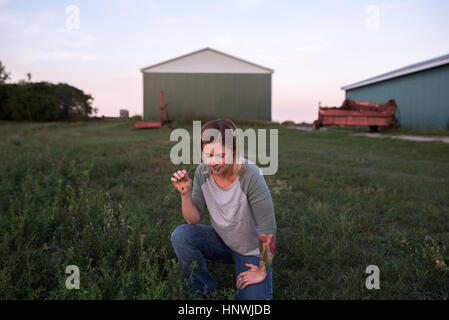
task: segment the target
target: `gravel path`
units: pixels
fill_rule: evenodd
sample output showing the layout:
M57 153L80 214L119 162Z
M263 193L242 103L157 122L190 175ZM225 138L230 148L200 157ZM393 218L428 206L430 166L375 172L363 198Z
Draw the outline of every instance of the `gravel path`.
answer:
M354 132L347 130L342 130L341 132L347 133L355 135L362 136L382 138L390 138L407 140L423 142L438 141L449 144L449 137L439 137L421 136L399 135L383 135L379 133L360 133ZM287 128L303 131L312 131L312 127L291 126L287 126ZM322 128L319 130L325 131L328 129L326 128Z
M396 139L401 139L406 140L423 142L438 141L449 144L449 137L438 137L420 136L400 135L395 135L391 136L387 135L382 135L378 133L355 133L355 135L373 137L379 137L383 138L388 137Z

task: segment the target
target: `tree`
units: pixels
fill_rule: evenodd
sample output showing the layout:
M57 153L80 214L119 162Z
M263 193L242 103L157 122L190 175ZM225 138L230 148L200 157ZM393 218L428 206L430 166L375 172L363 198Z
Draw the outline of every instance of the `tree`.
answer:
M87 94L80 90L67 84L61 83L54 86L54 93L56 98L58 102L58 106L59 110L61 110L63 118L78 119L83 119L88 118L90 114L94 111L91 105L93 99L91 95Z
M0 62L0 84L2 84L6 82L6 81L10 79L10 73L6 72L5 66L3 65L1 61Z
M0 119L11 120L44 121L67 120L81 120L86 119L96 110L91 107L93 99L91 95L87 94L80 90L67 84L54 84L46 82L39 82L33 83L29 82L20 84L7 84L0 86Z
M0 119L5 120L49 121L62 120L81 120L88 119L91 114L99 111L95 108L92 108L93 97L77 88L63 83L55 84L47 82L31 82L32 77L31 73L26 73L27 80L21 80L16 83L5 83L10 77L10 73L6 71L5 66L0 62Z

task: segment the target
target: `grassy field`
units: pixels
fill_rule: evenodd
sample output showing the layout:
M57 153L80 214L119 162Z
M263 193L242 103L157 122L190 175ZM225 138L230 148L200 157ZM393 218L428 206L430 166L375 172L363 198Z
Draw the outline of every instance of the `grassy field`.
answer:
M170 241L171 232L183 221L180 210L180 200L169 179L172 172L180 168L170 163L169 152L174 143L169 141L170 129L134 131L130 120L102 120L85 123L0 123L0 298L5 299L189 299ZM279 128L279 170L276 176L266 176L274 202L278 227L277 251L274 260L273 282L275 299L448 299L449 292L449 146L439 142L428 143L363 137L333 132L302 132L273 125L268 127ZM210 263L210 269L221 286L216 299L234 299L236 295L233 266ZM65 286L67 265L77 265L80 270L80 290L68 290ZM380 290L367 290L365 268L376 264L380 270ZM193 172L195 165L183 166ZM209 224L207 216L201 223Z

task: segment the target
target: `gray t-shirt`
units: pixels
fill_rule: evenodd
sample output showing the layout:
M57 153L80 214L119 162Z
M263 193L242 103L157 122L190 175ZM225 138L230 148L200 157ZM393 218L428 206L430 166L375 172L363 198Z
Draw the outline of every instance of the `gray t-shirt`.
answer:
M212 174L204 174L207 167L206 163L201 163L196 169L194 177L192 195L192 201L202 217L205 214L206 206L209 211L212 225L219 236L230 249L242 255L249 256L259 256L258 239L258 234L271 234L276 232L276 223L271 195L267 185L259 167L255 164L244 159L245 170L243 174L236 179L231 185L226 188L222 188L218 186L213 178Z

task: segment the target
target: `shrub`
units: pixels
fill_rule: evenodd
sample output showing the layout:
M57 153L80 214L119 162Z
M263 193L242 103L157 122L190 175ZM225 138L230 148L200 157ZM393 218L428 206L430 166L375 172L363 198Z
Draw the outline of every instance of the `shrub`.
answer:
M46 82L39 82L37 83L7 84L0 85L0 119L4 120L31 121L79 120L86 119L94 111L91 105L93 99L91 95L87 94L80 90L67 84L54 84Z

